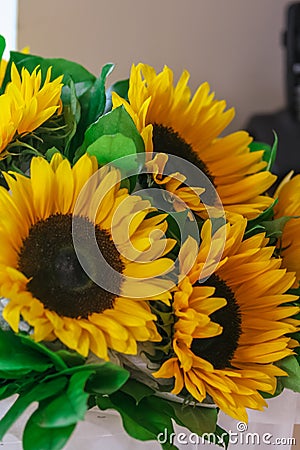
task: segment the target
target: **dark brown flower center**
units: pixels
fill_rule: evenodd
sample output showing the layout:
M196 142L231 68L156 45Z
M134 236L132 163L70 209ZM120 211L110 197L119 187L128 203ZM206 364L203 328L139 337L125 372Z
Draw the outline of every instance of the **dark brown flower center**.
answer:
M214 184L214 179L212 175L206 165L199 157L190 144L185 141L179 134L179 133L173 130L173 128L169 127L159 124L153 123L153 140L154 152L161 153L167 153L185 159L194 165L198 168L205 174L212 184ZM180 166L176 169L180 172Z
M227 305L220 309L210 315L211 320L219 324L223 327L223 333L215 337L202 339L198 338L193 340L191 348L194 354L210 362L217 369L223 369L230 366L231 361L238 346L239 338L241 334L241 316L240 309L233 292L221 278L214 274L205 282L200 285L212 286L215 287L214 297L219 297L227 299Z
M93 313L99 313L107 309L112 308L116 295L106 291L91 280L81 266L74 249L72 235L72 215L55 214L45 220L41 220L33 225L27 238L23 241L23 245L19 253L18 269L30 279L27 286L29 290L36 298L40 300L47 309L54 311L59 315L75 318L86 318ZM92 224L89 220L83 217L75 217L76 226L82 225L83 228L95 234L96 241L103 256L107 262L118 274L122 272L124 267L119 254L112 241L109 233ZM120 278L116 276L115 285L120 291Z

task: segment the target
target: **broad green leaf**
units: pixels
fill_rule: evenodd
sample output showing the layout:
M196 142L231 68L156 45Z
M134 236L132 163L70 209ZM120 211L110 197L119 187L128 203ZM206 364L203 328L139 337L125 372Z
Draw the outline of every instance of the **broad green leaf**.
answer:
M230 437L229 433L218 425L217 424L215 434L217 438L217 439L216 443L221 446L225 448L225 450L227 450L229 443Z
M80 106L78 99L76 95L75 84L72 78L69 78L68 83L69 84L65 84L62 88L61 95L61 99L64 105L64 109L65 108L67 104L69 106L72 113L75 117L77 123L79 122L80 118Z
M292 219L300 219L300 216L282 216L282 217L275 219L271 221L262 222L261 224L264 228L266 232L266 236L269 237L273 237L277 238L282 236L283 230L287 222Z
M24 450L60 450L64 448L67 442L75 428L76 424L71 425L66 427L50 428L44 428L39 426L38 423L40 419L39 414L39 409L32 414L25 427L23 435L23 446Z
M173 423L172 425L173 410L166 400L153 396L143 398L138 405L132 397L122 392L119 391L108 397L98 397L97 402L99 408L104 410L112 408L118 411L121 415L124 428L129 435L142 441L151 440L157 440L158 435L166 430L168 437L173 431Z
M136 402L137 405L142 399L155 393L155 391L148 386L138 381L133 379L129 379L125 385L123 386L121 390L125 393L131 396Z
M0 329L0 372L2 377L14 378L14 372L16 377L25 375L25 374L33 371L42 372L53 366L53 362L46 356L23 344L19 336L9 331L4 331Z
M254 225L246 231L245 236L247 238L259 233L266 233L266 237L276 239L280 238L282 235L284 227L287 222L292 219L300 219L300 216L283 216L276 219L263 221ZM247 227L250 227L249 223Z
M300 286L296 288L294 288L289 290L289 291L287 292L292 294L300 297ZM299 298L297 302L299 303L299 307L300 306L300 302Z
M3 83L4 87L10 79L10 70L12 62L14 62L19 71L24 67L31 73L39 64L42 72L42 79L44 81L48 67L52 67L52 79L62 75L64 76L63 83L66 85L71 77L75 84L76 94L78 98L91 88L97 78L85 69L84 67L77 63L60 58L43 58L39 56L12 51L10 54L10 58L7 69L5 78Z
M7 382L7 384L3 386L1 386L0 391L0 400L5 399L16 393L18 393L20 386L18 383L14 382Z
M61 370L63 370L67 368L67 366L62 358L60 357L59 352L53 351L41 343L38 343L32 340L30 336L24 335L19 335L19 337L23 345L30 348L36 352L37 352L37 356L40 360L42 358L41 354L47 356L51 362L52 362L56 369Z
M261 225L257 224L247 231L246 231L244 235L244 239L247 239L255 235L260 233L264 233L265 232L265 228Z
M133 141L135 146L136 152L144 152L144 143L142 138L137 130L135 125L129 114L126 111L123 106L121 106L99 118L96 123L93 124L86 130L83 143L78 153L77 157L85 153L90 146L101 137L105 135L112 135L121 134ZM128 152L124 153L128 155Z
M87 382L86 387L86 391L91 394L111 394L119 389L128 379L130 374L127 370L121 367L109 362L105 362L102 366L93 365L94 373L90 377Z
M80 366L84 364L85 360L83 356L79 354L74 351L63 350L59 350L55 352L64 362L65 362L68 367Z
M264 152L263 156L263 160L267 162L267 165L264 170L271 171L276 158L277 149L278 143L278 138L275 132L274 133L274 142L272 146L266 143L255 141L252 142L249 146L250 151L252 152L259 151L263 150Z
M272 220L274 215L274 208L278 201L278 199L275 199L273 203L264 211L257 217L248 221L247 223L246 234L252 232L252 228L253 230L256 226L261 224L261 222Z
M104 135L99 138L92 144L88 147L87 152L90 156L95 156L97 159L99 165L105 165L109 163L114 162L114 166L118 167L126 171L132 169L132 161L122 160L118 162L118 159L128 155L135 154L136 150L133 140L119 133L114 135Z
M175 420L178 419L178 423L183 426L187 427L190 431L199 435L200 436L204 433L214 433L216 430L216 426L218 413L216 408L211 408L196 406L189 406L174 402L171 402L173 408L176 415Z
M264 142L256 141L252 141L249 145L250 152L264 151L263 158L263 160L267 162L269 159L271 152L271 146L268 144Z
M112 107L112 92L115 92L121 97L128 101L129 80L130 79L126 79L124 80L120 80L116 82L111 86L109 88L106 93L106 101L105 112L111 111Z
M113 392L118 389L128 380L129 372L125 369L117 365L110 362L103 361L96 364L87 364L71 367L55 374L50 375L43 380L48 381L60 376L71 376L77 373L89 371L93 372L86 385L86 392L100 394L108 394Z
M284 387L289 389L295 392L300 392L300 367L298 362L295 356L290 356L285 358L277 363L275 364L277 365L289 375L286 377L280 377L280 379Z
M61 97L63 104L63 109L64 119L67 127L66 132L66 141L64 147L63 152L71 162L73 158L73 154L70 154L70 148L72 140L76 133L81 116L81 106L76 94L75 84L70 77L68 84L63 86L62 91Z
M0 36L0 65L1 67L1 62L3 55L4 49L5 51L6 43L5 39L1 34ZM0 95L4 92L3 85L3 83L1 83L0 88Z
M137 411L135 411L136 404L130 396L126 396L123 393L124 397L111 399L111 397L98 397L97 402L98 407L102 410L110 409L114 409L120 413L123 423L125 429L129 435L135 438L143 441L148 440L156 439L155 434L149 431L147 424L143 424L143 420L139 420L139 415ZM132 407L131 402L133 405Z
M113 69L115 65L111 64L106 64L102 69L101 73L99 77L95 82L93 86L90 91L90 96L89 107L86 119L85 125L86 127L97 120L103 113L105 108L106 101L105 86L106 79Z
M84 94L79 98L81 111L80 120L77 126L76 133L72 141L68 158L73 161L75 153L82 144L85 133L89 125L96 121L103 113L105 104L105 85L106 77L112 69L113 65L111 64L106 64L103 68L100 76ZM79 156L86 152L84 151Z
M4 37L1 34L0 36L0 60L2 59L4 51L6 46L6 42Z
M58 153L63 156L59 149L56 148L56 147L52 147L48 149L45 154L45 158L46 158L49 163L53 157L56 153Z
M263 396L261 397L268 399L276 397L281 394L284 389L284 387L282 381L282 379L285 377L278 377L277 380L276 388L274 393L270 394L272 393L261 392L259 393Z
M86 382L93 372L90 369L73 374L71 378L67 389L40 410L37 426L49 428L66 427L75 424L80 420L83 420L87 409L87 402L89 395L84 390Z
M271 171L276 158L278 142L278 138L276 133L274 131L274 142L271 148L270 154L267 160L268 162L268 166L267 164L266 170Z
M28 387L28 391L20 395L11 407L3 417L0 421L0 441L5 434L15 421L18 419L31 403L35 402L39 402L47 398L51 397L64 390L64 389L67 384L67 378L61 377L46 383L43 382L37 385L31 384L33 385Z

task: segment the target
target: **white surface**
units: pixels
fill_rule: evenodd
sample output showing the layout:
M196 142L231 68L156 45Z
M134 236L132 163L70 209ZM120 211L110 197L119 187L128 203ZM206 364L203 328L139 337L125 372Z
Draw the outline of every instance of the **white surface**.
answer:
M287 440L293 437L294 423L300 423L299 407L300 409L300 395L286 389L281 395L268 401L268 408L262 412L250 410L248 412L249 418L248 429L243 432L238 432L238 422L221 413L219 417L219 422L226 430L230 430L238 434L234 436L234 441L238 440L239 444L233 444L229 445L229 450L239 449L256 450L268 450L272 449L281 450L292 450L300 449L300 442L297 442L296 445L289 445ZM255 440L255 444L251 445L252 439L251 434L256 433ZM281 444L276 443L276 439L280 440ZM245 443L248 438L248 444Z
M0 34L4 36L6 40L6 47L4 55L4 58L7 59L9 58L9 50L16 50L17 34L17 20L18 4L18 0L0 0Z
M286 441L281 445L276 445L274 440L292 438L294 423L300 423L300 395L286 390L282 395L269 401L269 408L263 412L249 411L249 420L248 429L243 432L238 432L238 422L221 413L219 417L219 424L228 431L232 430L234 443L229 445L229 450L268 450L272 449L281 450L292 450L300 448L299 442L289 446ZM104 412L97 409L93 409L87 413L85 421L78 424L76 429L64 450L97 450L101 449L118 450L158 450L162 448L156 441L141 442L131 438L124 432L119 415L115 412ZM23 428L28 416L29 411L22 416L6 435L0 446L0 450L22 450L21 437ZM181 427L176 427L177 437L181 431L186 433L185 443L179 444L176 440L174 444L181 450L203 450L222 449L218 446L199 443L189 443L189 433ZM11 400L1 401L1 415L3 415L11 402ZM263 444L263 438L268 434L270 444ZM256 439L255 444L252 445L252 439ZM33 405L31 412L35 409Z

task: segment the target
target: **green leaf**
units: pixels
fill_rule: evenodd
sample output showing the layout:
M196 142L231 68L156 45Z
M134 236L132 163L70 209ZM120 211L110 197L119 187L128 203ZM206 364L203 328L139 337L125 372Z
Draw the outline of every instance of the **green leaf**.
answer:
M39 415L39 409L32 414L25 427L23 435L23 446L24 450L59 450L63 449L71 435L76 425L76 423L66 427L50 428L44 428L39 426L38 423L40 418Z
M268 144L263 142L257 141L252 141L249 145L250 152L262 151L263 150L268 153L270 152L271 148L272 147Z
M274 142L271 148L270 154L266 157L267 159L268 164L266 168L266 170L271 171L276 158L278 142L278 138L276 133L274 131Z
M100 376L104 373L104 378L114 376L117 378L118 376L120 377L119 382L122 381L122 384L125 383L128 378L129 374L127 370L110 362L102 361L96 364L85 364L68 368L59 372L60 373L48 375L45 379L47 381L52 379L55 377L63 375L66 376L70 376L76 373L80 372L84 372L88 370L95 372L95 375Z
M79 420L83 420L87 409L87 403L89 395L84 390L87 380L94 371L89 370L77 372L71 378L67 390L63 392L40 410L38 418L36 418L36 422L39 427L54 428L63 427L67 427L71 425L76 424Z
M128 380L129 376L129 372L123 368L114 364L109 362L104 362L101 366L97 365L93 366L94 372L88 380L86 386L86 391L90 393L97 394L110 394L118 390Z
M76 92L78 98L85 94L92 86L96 79L96 77L79 64L62 58L43 58L39 56L12 51L10 54L10 58L3 84L5 87L10 78L10 68L13 61L20 72L22 67L24 67L31 73L39 64L42 72L42 81L44 81L48 67L52 67L52 75L51 79L57 78L59 76L63 75L63 83L67 84L70 78L74 81Z
M265 232L265 228L261 225L258 224L258 225L253 226L253 227L245 232L244 239L247 239L255 235L260 233L264 233Z
M74 351L63 350L59 350L55 352L65 363L68 367L80 366L84 364L85 362L85 358L81 355Z
M257 217L248 221L246 230L245 234L245 238L247 238L257 233L252 232L257 229L257 232L263 232L265 228L261 226L261 223L267 221L272 220L274 215L274 208L278 201L278 199L275 199L273 203L264 211Z
M90 156L95 156L97 159L99 165L105 165L118 159L128 155L135 154L136 149L133 140L119 133L113 135L104 135L99 138L92 144L88 147L87 152ZM131 166L125 166L124 169L130 169Z
M18 336L24 346L29 347L33 350L38 353L37 357L41 360L41 354L47 356L49 359L53 364L57 370L63 370L67 368L67 366L64 361L60 356L60 352L53 351L44 345L40 343L38 343L32 340L30 336L24 335L18 335Z
M300 392L300 367L298 362L295 356L289 356L278 362L275 364L277 365L288 374L288 377L280 377L283 387L287 388L295 392Z
M134 410L130 407L133 405L129 405L127 399L125 404L124 402L124 407L118 406L115 405L115 401L108 407L117 409L121 415L124 428L129 435L134 438L142 441L151 440L156 440L158 434L164 430L164 426L158 427L153 422L153 417L148 422L148 418L145 419L145 414L142 413L141 408Z
M97 404L100 409L104 410L112 408L118 411L121 415L124 428L129 435L142 441L151 440L157 440L157 436L161 433L166 432L169 437L173 431L172 416L173 418L173 410L167 401L157 397L152 396L143 398L137 405L135 400L129 395L119 391L108 397L98 397Z
M287 222L291 219L296 218L300 219L300 216L282 216L282 217L275 219L271 221L262 222L260 226L263 226L267 237L271 237L278 238L282 236L283 230Z
M278 377L277 380L276 388L274 393L261 392L259 393L263 396L261 397L268 399L276 397L281 394L284 389L284 387L282 381L282 379L285 377Z
M10 331L4 331L0 329L0 352L1 356L0 361L0 377L5 378L16 378L24 376L24 375L33 371L40 372L44 372L54 364L46 355L42 355L41 352L37 352L28 346L24 345L19 337Z
M64 107L69 106L71 111L74 116L76 120L76 123L78 123L80 119L80 104L78 99L76 95L75 84L72 78L69 78L68 83L63 86L62 88L61 95L61 99L63 103Z
M190 431L199 435L200 436L204 433L213 433L216 431L216 427L218 412L216 408L209 408L197 406L190 406L172 402L172 406L176 415L175 420L178 419L178 423L183 426L187 427Z
M116 82L111 86L109 88L106 93L106 101L105 112L107 112L111 110L112 106L112 92L115 92L121 97L128 101L129 80L130 79L126 79L124 80L120 80Z
M0 400L5 399L9 397L14 394L18 393L20 386L18 383L14 382L7 382L7 384L1 387L0 390Z
M281 237L284 229L285 224L292 219L300 219L300 216L282 216L282 217L275 219L263 221L252 226L248 224L249 229L246 230L245 237L248 238L259 233L266 233L266 237L276 239L276 240Z
M93 143L103 136L108 135L118 135L120 134L133 141L135 148L135 152L144 152L144 143L142 138L138 132L134 123L130 116L126 111L123 106L121 106L99 118L96 123L93 124L86 130L83 143L81 147L76 154L76 159L83 155ZM124 150L125 154L130 154L128 151Z
M154 394L155 391L148 386L138 381L133 379L129 379L126 384L125 383L121 390L125 393L131 396L136 402L136 404L140 403L141 400L146 397Z
M230 437L229 433L218 425L217 424L215 434L217 438L216 443L221 446L225 448L225 450L227 450L229 444L230 438Z
M103 113L105 108L106 101L105 86L106 78L112 71L115 65L111 64L106 64L102 69L101 73L99 77L95 82L93 86L90 91L90 96L89 107L88 112L86 118L86 124L85 122L86 127L97 120Z
M6 42L4 37L1 34L0 36L0 60L2 59L4 51L6 46Z
M67 378L61 377L46 383L41 383L37 385L32 384L32 385L28 387L28 391L20 395L11 407L0 421L0 441L5 434L15 421L18 419L31 403L35 402L39 402L54 395L58 393L64 389L67 383Z
M271 170L275 161L276 157L278 142L278 138L276 133L274 131L274 142L272 146L266 143L255 141L252 142L249 146L250 151L252 152L259 151L263 150L264 152L263 156L263 160L267 162L267 165L264 170L268 171L272 171Z
M52 147L48 149L45 154L45 158L50 162L53 156L57 153L61 154L60 149L59 151L56 147Z
M81 116L81 106L76 94L75 84L70 77L68 84L63 86L62 91L61 97L63 104L63 109L64 119L67 127L66 136L66 141L64 147L63 152L71 162L74 156L70 154L70 149L73 137L75 136Z

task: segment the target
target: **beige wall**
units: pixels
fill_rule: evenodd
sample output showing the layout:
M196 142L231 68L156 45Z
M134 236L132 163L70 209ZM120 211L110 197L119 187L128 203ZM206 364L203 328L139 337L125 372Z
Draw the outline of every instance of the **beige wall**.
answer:
M244 126L248 117L257 112L272 111L284 106L284 53L281 47L280 40L285 22L285 9L289 0L85 0L19 0L19 47L30 45L32 53L55 57L64 57L81 63L97 75L103 63L114 62L117 66L110 81L127 77L132 63L141 61L151 64L158 70L165 64L172 66L177 77L185 67L191 72L191 86L193 90L203 81L208 81L219 99L224 98L229 106L236 106L236 117L230 129L236 129Z

